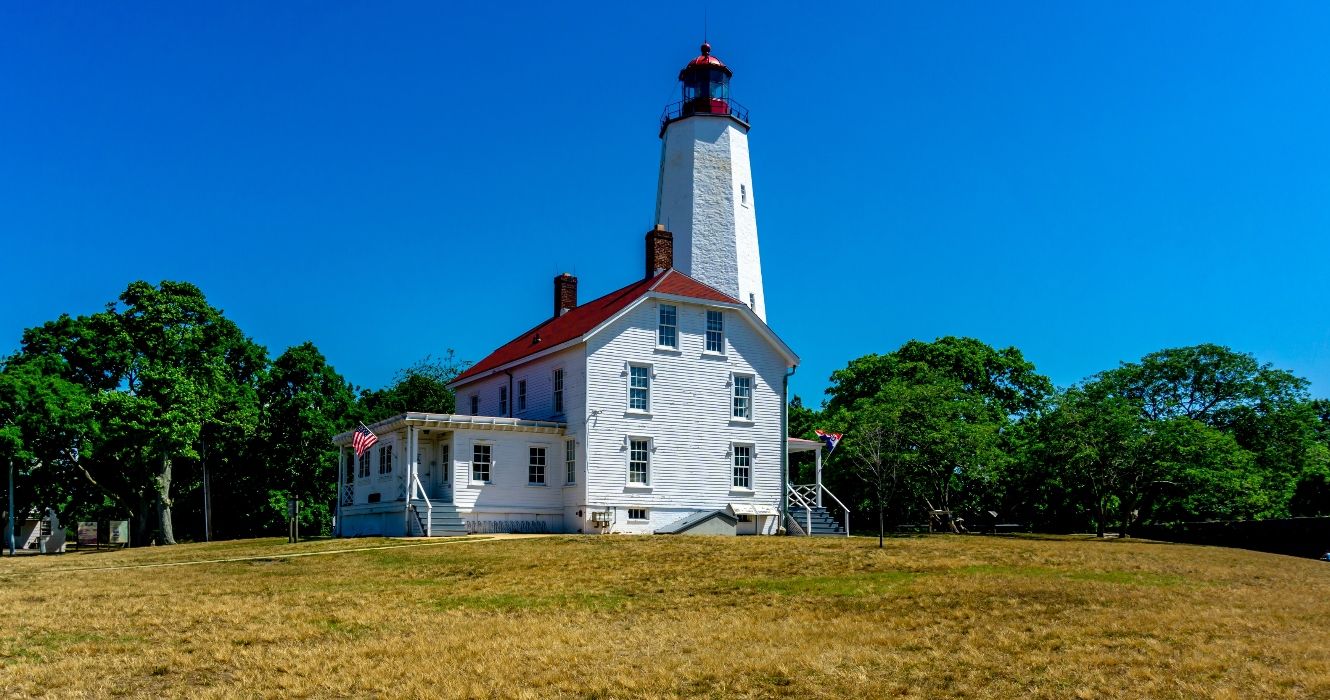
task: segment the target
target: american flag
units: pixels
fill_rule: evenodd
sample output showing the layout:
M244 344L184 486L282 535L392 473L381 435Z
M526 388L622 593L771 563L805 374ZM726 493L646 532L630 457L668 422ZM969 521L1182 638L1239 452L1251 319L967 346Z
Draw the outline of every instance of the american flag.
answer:
M835 433L825 432L821 430L815 430L816 435L828 446L828 456L835 450L841 440L843 435L840 433Z
M357 456L360 457L371 447L377 442L378 437L362 424L355 432L353 436L352 444Z

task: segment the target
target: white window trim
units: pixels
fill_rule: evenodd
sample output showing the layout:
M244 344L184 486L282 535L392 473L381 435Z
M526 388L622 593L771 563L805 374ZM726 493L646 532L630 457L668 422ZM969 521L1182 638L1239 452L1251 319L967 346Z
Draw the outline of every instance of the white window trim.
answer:
M517 386L518 392L518 402L516 406L516 411L521 412L526 411L527 393L526 378L518 380Z
M560 415L566 413L567 403L566 390L567 378L567 374L563 366L552 368L550 376L551 380L551 409L555 415Z
M730 473L730 493L755 494L756 476L757 449L755 444L750 442L731 442L729 451ZM738 447L747 447L749 451L748 479L749 485L745 487L735 485L735 471L737 467L735 461Z
M726 334L725 327L726 323L724 310L714 309L707 308L704 312L703 337L703 355L717 357L726 357ZM708 318L711 312L720 314L721 323L720 336L720 350L718 351L708 349L707 341L710 332L709 327Z
M570 438L564 441L564 458L562 462L564 469L565 480L564 485L566 487L575 486L577 482L578 459L580 452L578 448L576 439ZM568 480L569 473L568 468L569 464L568 455L568 451L570 444L573 450L572 469L572 480Z
M508 386L501 385L499 388L499 416L507 416L509 405Z
M653 456L656 448L654 438L640 435L628 435L625 439L625 460L624 464L625 488L637 490L648 490L652 488L654 461ZM647 441L647 457L646 482L637 482L631 481L632 446L633 441Z
M757 381L755 373L741 372L731 372L729 384L729 419L731 423L746 425L754 425L754 403L756 392ZM734 416L734 405L739 377L749 378L748 418Z
M549 475L550 461L549 456L551 451L549 443L530 443L527 450L528 458L527 464L528 470L528 480L526 484L528 487L539 488L546 488L549 484ZM533 449L543 449L545 454L544 477L544 482L532 482L530 473L531 463L530 451Z
M476 440L472 442L472 454L471 459L467 461L468 475L468 486L475 487L487 485L493 485L494 481L496 463L494 445L493 441L483 440ZM475 466L474 451L476 446L487 446L490 448L489 479L482 481L475 479Z
M655 347L658 351L674 353L681 352L681 334L679 326L679 305L674 303L658 303L656 307L656 342ZM660 318L661 314L661 309L666 306L674 308L674 325L673 323L675 344L673 345L664 345L660 344L660 329L663 325Z
M652 415L655 373L654 364L647 362L634 362L630 361L625 363L624 373L625 379L625 413L648 416ZM646 409L632 408L632 369L635 367L647 369L647 402Z
M650 509L642 507L631 507L626 509L630 515L627 518L627 522L634 523L645 523L650 521ZM633 510L643 511L644 517L636 518L630 517Z

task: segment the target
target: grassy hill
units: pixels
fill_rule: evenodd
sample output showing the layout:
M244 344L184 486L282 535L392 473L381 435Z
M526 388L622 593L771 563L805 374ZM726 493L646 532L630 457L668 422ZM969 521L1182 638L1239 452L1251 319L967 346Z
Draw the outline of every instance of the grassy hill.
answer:
M1128 541L940 536L897 539L878 551L875 539L580 537L322 541L292 545L271 539L0 561L0 696L187 695L191 697L249 696L694 697L1233 698L1330 697L1330 564L1245 551Z

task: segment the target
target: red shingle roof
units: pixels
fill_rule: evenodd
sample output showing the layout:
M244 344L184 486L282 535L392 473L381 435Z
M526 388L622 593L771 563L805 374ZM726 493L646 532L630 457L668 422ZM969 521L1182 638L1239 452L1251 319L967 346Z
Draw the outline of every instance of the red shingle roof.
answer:
M708 301L737 304L741 302L676 270L671 269L653 277L641 280L589 302L579 305L561 316L548 319L500 347L458 376L453 383L463 381L582 336L651 291Z

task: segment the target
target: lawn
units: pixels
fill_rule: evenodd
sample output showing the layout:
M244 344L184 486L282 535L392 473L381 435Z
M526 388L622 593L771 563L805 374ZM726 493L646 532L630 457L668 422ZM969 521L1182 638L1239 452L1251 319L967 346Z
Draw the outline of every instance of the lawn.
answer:
M1239 698L1330 697L1330 564L1252 552L1143 542L940 535L890 540L882 551L869 539L718 538L585 536L398 541L373 539L287 544L276 539L92 554L0 560L0 695L23 696L581 697L688 697ZM260 558L176 566L80 569L243 557ZM285 559L281 554L358 550Z

